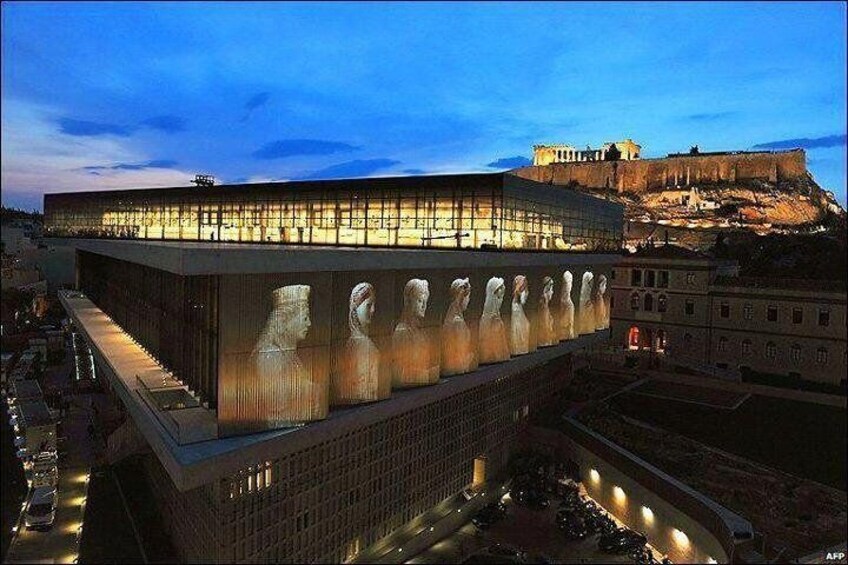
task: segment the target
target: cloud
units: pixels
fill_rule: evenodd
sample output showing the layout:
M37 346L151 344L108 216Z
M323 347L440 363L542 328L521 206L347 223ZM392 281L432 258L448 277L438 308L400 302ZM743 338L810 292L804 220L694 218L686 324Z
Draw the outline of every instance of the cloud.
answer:
M186 120L178 116L168 115L161 115L149 118L140 123L141 124L166 133L174 133L186 130Z
M82 167L81 169L87 171L110 170L142 170L154 168L165 169L172 169L176 167L177 162L173 160L152 160L140 163L118 163L114 165L106 166L99 165Z
M402 170L402 173L409 175L422 175L426 174L426 171L416 168L412 168L410 169L406 169Z
M703 113L698 113L689 115L685 118L691 121L707 122L712 121L717 121L737 115L737 112L731 111L724 111L726 112Z
M802 148L809 149L835 147L846 145L846 134L833 135L817 138L799 138L775 141L754 145L753 149L785 149Z
M2 117L3 142L0 146L0 181L3 203L34 204L40 209L44 192L60 192L152 187L188 186L195 172L177 169L168 159L152 159L135 137L124 137L112 135L76 136L57 131L57 116L63 116L62 111L53 106L4 99ZM99 166L104 167L99 169L85 169Z
M266 104L270 98L270 94L267 92L262 92L256 94L249 99L244 105L245 109L249 112Z
M341 163L324 168L304 176L299 177L295 180L307 180L328 179L366 177L378 171L394 166L401 162L395 160L382 158L378 159L356 160Z
M274 159L302 155L328 155L336 153L353 151L359 148L346 143L322 140L304 139L291 139L289 140L280 140L268 143L252 153L252 156L258 159Z
M500 158L486 165L488 168L510 169L528 166L532 164L531 160L523 156L513 156L515 157Z
M130 136L134 128L113 124L92 122L64 117L58 120L61 132L67 135L85 137L107 135L114 135L124 137Z

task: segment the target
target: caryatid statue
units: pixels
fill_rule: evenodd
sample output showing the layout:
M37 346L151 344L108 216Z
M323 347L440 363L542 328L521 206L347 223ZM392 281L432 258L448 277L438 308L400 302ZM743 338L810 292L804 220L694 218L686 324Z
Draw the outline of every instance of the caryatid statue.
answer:
M503 278L491 277L487 283L485 301L479 327L479 363L492 363L505 361L509 359L510 355L509 343L507 338L506 329L500 311L505 294L505 284Z
M257 394L260 413L264 419L264 423L268 429L326 417L327 411L326 387L313 381L312 376L298 354L297 343L305 339L311 326L309 307L310 286L305 285L292 285L274 289L273 294L273 308L251 354L257 377L257 390L251 394Z
M597 282L594 302L595 330L601 330L609 328L609 311L607 287L607 279L604 274L600 274Z
M438 354L434 354L433 346L425 329L421 327L426 311L429 298L429 282L422 279L411 279L405 285L403 298L404 302L402 315L393 333L392 386L397 387L409 387L433 384L439 380Z
M558 341L554 331L554 324L549 305L553 295L553 279L549 276L545 276L542 281L542 292L539 299L539 308L537 320L538 330L538 342L539 346L548 346L555 345Z
M369 335L369 329L375 310L375 289L369 282L361 282L353 288L350 295L348 320L350 335L344 346L340 356L338 369L332 381L333 402L345 404L372 401L387 397L391 387L380 386L380 352Z
M472 347L471 334L464 318L464 313L470 301L471 287L469 278L453 280L450 289L451 301L444 319L441 338L442 348L441 375L447 376L466 373L474 369L474 351Z
M576 338L574 318L574 304L571 296L573 283L573 274L569 271L565 271L562 276L562 285L560 297L558 336L559 340L569 340Z
M594 276L590 271L586 271L583 275L579 301L578 322L578 334L581 335L593 333L595 330L595 320L593 303L592 299L593 281Z
M518 275L514 277L510 327L510 349L512 355L521 355L529 352L530 325L524 309L529 293L526 277L523 275Z

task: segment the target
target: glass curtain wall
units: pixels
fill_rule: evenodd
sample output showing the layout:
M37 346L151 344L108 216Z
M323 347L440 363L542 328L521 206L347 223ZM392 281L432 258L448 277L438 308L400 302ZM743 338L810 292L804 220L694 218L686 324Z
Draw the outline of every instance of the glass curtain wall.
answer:
M543 185L545 198L536 197L532 186L504 195L502 175L442 177L439 182L411 183L404 179L390 179L241 186L48 195L45 200L45 229L50 236L328 245L475 248L487 246L516 250L613 251L620 246L621 207L564 189L552 189Z

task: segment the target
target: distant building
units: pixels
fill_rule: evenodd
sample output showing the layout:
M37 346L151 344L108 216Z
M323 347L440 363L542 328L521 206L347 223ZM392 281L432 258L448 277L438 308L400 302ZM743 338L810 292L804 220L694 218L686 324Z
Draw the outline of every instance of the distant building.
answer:
M600 149L593 149L588 146L584 150L578 149L574 146L566 144L538 145L533 146L534 155L533 166L541 166L558 163L616 160L630 161L640 159L641 147L629 138L622 141L604 143ZM615 146L615 150L611 149Z
M643 250L623 259L613 271L611 316L612 342L633 351L645 351L663 355L669 360L736 371L765 378L773 374L776 381L790 378L844 386L846 378L846 290L843 282L738 277L738 265L733 261L721 261L671 244Z

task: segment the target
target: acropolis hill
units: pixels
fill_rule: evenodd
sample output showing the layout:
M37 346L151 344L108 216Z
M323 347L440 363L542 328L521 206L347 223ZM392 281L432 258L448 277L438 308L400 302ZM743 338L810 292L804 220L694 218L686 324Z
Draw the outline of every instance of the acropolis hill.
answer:
M601 149L582 151L577 157L590 159L530 166L512 170L513 174L536 181L585 189L607 198L623 202L627 207L627 218L632 221L691 228L747 228L762 233L773 232L819 231L836 223L844 222L845 213L832 194L820 188L806 168L806 155L802 149L774 152L721 152L701 153L696 146L687 153L675 153L663 158L641 159L637 153L635 158L606 160L611 143L607 143ZM549 158L551 148L568 147L564 145L542 146L534 146L534 162L540 162L540 150ZM567 159L571 154L562 153Z

